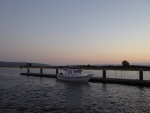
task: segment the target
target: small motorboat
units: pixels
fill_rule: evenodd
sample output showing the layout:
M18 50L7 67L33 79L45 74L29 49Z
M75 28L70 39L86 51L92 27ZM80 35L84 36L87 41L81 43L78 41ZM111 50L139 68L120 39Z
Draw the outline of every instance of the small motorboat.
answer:
M94 75L90 72L83 72L83 70L81 69L71 68L67 68L65 69L61 69L65 72L64 73L60 73L57 75L57 79L62 80L70 81L77 82L88 82L91 77L92 76Z

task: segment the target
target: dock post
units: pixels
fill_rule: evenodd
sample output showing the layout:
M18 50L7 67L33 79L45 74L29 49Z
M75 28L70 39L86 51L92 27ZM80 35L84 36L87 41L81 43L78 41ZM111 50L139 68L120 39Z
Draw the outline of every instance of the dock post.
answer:
M56 76L58 73L58 68L56 68Z
M43 74L43 68L40 68L40 74Z
M103 69L103 78L106 78L106 69Z
M143 70L142 67L139 71L139 80L143 80Z
M27 73L30 73L30 69L31 68L27 67Z

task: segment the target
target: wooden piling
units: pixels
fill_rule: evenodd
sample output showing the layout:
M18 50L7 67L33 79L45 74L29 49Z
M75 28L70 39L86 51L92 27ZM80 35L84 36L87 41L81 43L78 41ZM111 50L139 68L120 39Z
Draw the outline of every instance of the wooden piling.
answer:
M40 74L43 74L43 68L40 68Z
M27 67L27 73L30 73L30 69L31 68Z
M143 78L143 70L142 67L139 71L139 80L141 80L142 82Z
M106 78L106 69L103 69L103 78Z
M56 68L56 76L59 72L58 71L58 68Z

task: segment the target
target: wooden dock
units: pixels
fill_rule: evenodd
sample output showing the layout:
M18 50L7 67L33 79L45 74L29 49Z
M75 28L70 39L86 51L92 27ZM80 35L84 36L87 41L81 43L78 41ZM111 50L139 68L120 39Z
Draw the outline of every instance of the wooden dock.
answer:
M40 77L53 78L57 78L56 74L46 74L34 73L20 73L20 75L32 76L36 77Z
M103 76L104 77L91 77L89 81L90 82L95 82L106 83L117 84L132 85L143 86L150 87L150 80L143 80L143 77L141 77L142 72L139 76L139 80L135 79L137 80L131 79L125 79L111 78L106 78L106 73L104 69ZM36 77L40 77L53 78L57 78L56 74L50 74L36 73L20 73L20 75L32 76Z

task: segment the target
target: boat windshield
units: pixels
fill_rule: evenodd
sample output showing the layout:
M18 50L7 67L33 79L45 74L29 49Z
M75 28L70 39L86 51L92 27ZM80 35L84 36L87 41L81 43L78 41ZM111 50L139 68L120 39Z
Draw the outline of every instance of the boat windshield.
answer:
M77 73L81 73L83 71L80 69L65 69L65 71L64 69L65 73L70 74Z
M74 73L81 73L82 70L75 70Z

